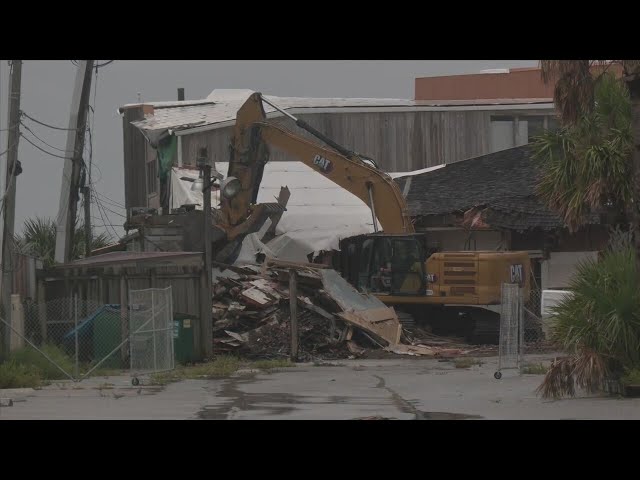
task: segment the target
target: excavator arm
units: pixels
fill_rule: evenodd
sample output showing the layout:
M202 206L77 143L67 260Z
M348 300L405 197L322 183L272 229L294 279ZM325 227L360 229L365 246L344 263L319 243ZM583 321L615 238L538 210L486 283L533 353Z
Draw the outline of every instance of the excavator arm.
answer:
M232 146L232 160L228 175L241 179L242 187L240 193L230 200L223 199L223 209L229 216L228 223L233 224L243 217L256 201L258 189L264 166L269 156L268 147L274 147L294 157L322 175L353 194L370 207L385 233L413 233L414 229L409 216L406 203L398 186L387 174L368 164L367 160L332 141L302 121L292 117L298 125L322 140L332 148L328 148L294 134L279 126L267 123L261 94L253 93L238 112Z

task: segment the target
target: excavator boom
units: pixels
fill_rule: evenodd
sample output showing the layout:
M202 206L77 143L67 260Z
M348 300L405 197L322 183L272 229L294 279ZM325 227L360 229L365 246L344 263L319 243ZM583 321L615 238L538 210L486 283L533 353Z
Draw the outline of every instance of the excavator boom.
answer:
M229 210L240 214L256 201L257 193L251 186L259 185L263 167L268 160L267 144L287 153L353 194L370 207L385 233L413 233L414 229L409 216L406 203L398 186L387 174L370 165L358 155L330 141L303 122L294 118L298 124L334 148L325 147L294 134L279 126L267 122L260 93L253 93L239 111L236 122L234 142L235 154L246 160L235 163L241 170L244 165L252 165L253 172L249 175L259 181L246 183L247 187L231 201ZM238 176L239 172L229 171L229 175Z

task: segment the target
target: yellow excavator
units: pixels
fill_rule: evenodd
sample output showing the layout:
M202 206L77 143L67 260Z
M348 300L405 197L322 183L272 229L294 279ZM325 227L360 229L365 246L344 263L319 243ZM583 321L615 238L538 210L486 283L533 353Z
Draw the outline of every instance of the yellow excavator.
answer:
M377 168L375 161L341 146L302 120L291 115L258 93L253 93L238 111L232 144L228 176L241 177L242 188L234 197L222 199L222 210L228 213L228 223L233 224L246 217L255 204L264 166L269 159L269 148L274 147L297 159L356 196L370 207L375 232L342 240L339 260L333 264L347 280L360 290L373 293L386 304L410 315L417 321L427 320L439 332L458 331L475 338L495 334L498 330L502 283L519 283L525 290L525 299L529 292L530 262L527 252L482 251L432 252L428 251L427 234L415 232L404 197L397 184L385 173ZM263 102L273 107L325 145L297 135L281 126L267 122Z

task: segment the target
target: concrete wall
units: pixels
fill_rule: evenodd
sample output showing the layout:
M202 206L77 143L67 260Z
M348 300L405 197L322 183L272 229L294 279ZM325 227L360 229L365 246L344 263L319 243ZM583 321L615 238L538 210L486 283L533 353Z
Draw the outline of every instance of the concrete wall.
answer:
M551 252L548 260L542 260L541 267L542 289L559 289L568 287L577 267L580 262L589 259L597 259L598 251L586 251L584 252Z

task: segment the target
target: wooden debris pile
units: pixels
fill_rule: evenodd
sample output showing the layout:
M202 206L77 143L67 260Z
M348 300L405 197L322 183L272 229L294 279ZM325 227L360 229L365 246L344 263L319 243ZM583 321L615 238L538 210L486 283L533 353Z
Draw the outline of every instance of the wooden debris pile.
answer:
M299 347L299 360L308 361L319 358L328 359L347 358L364 351L353 342L353 328L337 315L343 311L323 288L322 278L318 267L296 264L292 266L287 264L276 267L231 267L224 272L229 276L219 276L213 287L213 306L212 310L214 342L218 351L236 351L250 358L271 358L286 357L290 355L291 339L289 275L292 270L297 274L297 308Z
M268 260L261 266L236 267L225 266L223 274L217 277L212 291L213 305L212 311L214 344L217 351L234 351L250 358L276 358L289 357L291 350L291 337L289 277L294 271L296 276L296 297L298 328L298 360L353 358L372 348L385 349L394 353L416 355L438 355L438 348L419 348L400 344L402 328L394 309L387 307L376 297L358 292L335 271L316 264L305 264Z

